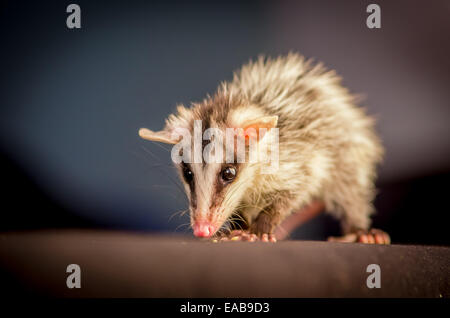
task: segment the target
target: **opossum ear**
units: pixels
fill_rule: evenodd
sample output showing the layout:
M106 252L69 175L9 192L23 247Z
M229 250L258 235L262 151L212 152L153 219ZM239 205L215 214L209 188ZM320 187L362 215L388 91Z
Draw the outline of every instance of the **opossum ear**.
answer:
M171 132L163 130L161 131L155 132L150 130L146 128L142 128L140 129L139 130L139 136L144 139L148 140L161 142L171 144L176 144L182 139L180 138L173 138Z
M243 128L246 140L247 143L249 139L253 139L257 141L262 139L267 132L272 128L276 128L278 120L278 116L265 116L252 120L248 121L245 123Z

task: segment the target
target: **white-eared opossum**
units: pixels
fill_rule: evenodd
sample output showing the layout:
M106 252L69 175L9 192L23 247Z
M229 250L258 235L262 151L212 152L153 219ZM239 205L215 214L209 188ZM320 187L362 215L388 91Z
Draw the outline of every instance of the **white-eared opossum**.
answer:
M320 64L314 64L298 54L292 53L275 59L261 57L256 61L251 61L235 73L232 82L222 82L215 94L188 108L178 105L176 114L170 115L163 130L156 132L143 128L138 132L143 139L175 144L179 143L189 133L193 136L197 123L201 123L201 135L209 128L218 128L225 136L227 128L243 128L234 135L233 150L236 150L236 139L244 143L245 153L249 153L250 145L257 145L256 151L267 151L269 137L276 133L278 138L278 167L272 174L261 172L270 163L263 161L251 162L247 159L242 162L224 160L228 150L223 151L223 161L195 162L184 160L176 164L190 202L191 223L195 236L229 238L247 240L275 241L274 229L290 214L316 201L323 202L325 209L341 220L344 236L335 240L351 242L389 243L389 235L379 230L370 229L370 216L374 210L372 203L375 194L374 183L376 175L376 165L382 160L383 148L374 130L374 120L356 105L356 98L340 84L341 80L334 71L329 71ZM202 135L200 152L207 147L209 139ZM232 231L226 235L221 231L226 223Z

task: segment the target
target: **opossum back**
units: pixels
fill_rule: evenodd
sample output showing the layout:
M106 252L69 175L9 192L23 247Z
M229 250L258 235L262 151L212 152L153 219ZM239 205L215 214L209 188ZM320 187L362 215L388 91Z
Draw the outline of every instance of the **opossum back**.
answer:
M226 84L228 91L242 96L255 104L263 106L270 106L280 108L298 103L302 96L314 87L321 86L335 85L340 80L334 71L329 71L320 63L314 64L312 60L307 60L299 54L291 53L286 56L281 56L274 59L261 56L255 61L251 61L235 73L232 82Z

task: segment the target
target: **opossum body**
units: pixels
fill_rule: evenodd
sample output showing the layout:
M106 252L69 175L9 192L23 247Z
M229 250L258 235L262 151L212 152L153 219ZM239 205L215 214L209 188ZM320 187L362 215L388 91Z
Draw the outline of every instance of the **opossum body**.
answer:
M288 216L315 201L322 201L327 211L340 219L346 240L358 240L362 235L369 234L370 216L374 210L372 203L375 193L376 165L382 160L383 148L374 130L374 120L356 105L356 98L340 84L341 80L334 71L329 71L320 64L314 64L295 53L274 59L262 58L250 62L235 73L231 82L223 82L213 96L209 96L199 103L193 103L191 107L178 106L176 114L169 115L164 130L156 132L141 128L140 134L144 139L176 144L181 138L174 138L173 132L182 127L193 133L195 120L202 120L202 130L213 127L224 131L230 127L269 129L267 137L275 126L279 132L278 170L271 174L260 173L265 162L221 163L182 163L176 164L190 202L191 225L197 237L211 237L227 224L247 237L273 240L274 229ZM388 237L373 234L372 241L386 244ZM263 144L266 136L259 136L258 143Z

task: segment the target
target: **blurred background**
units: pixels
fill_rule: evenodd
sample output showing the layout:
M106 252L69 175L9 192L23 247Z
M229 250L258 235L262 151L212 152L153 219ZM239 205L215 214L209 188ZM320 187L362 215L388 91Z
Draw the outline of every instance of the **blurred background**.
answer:
M446 198L450 174L450 42L450 1L338 1L165 1L158 2L76 1L1 1L0 12L0 152L2 184L0 231L51 228L96 228L190 234L188 215L179 216L178 212L188 207L171 162L170 147L140 140L137 134L138 128L162 129L166 116L174 110L176 104L200 100L223 80L231 79L233 71L249 60L263 54L274 56L294 51L323 62L330 68L336 69L352 92L366 96L363 105L378 118L378 128L387 150L378 181L379 194L375 203L378 211L373 225L388 231L396 243L450 245L446 219L449 210ZM322 215L292 233L295 239L322 239L339 233L338 223L328 215ZM373 2L381 6L381 29L368 29L366 7ZM68 29L66 7L73 2L81 7L81 29Z

